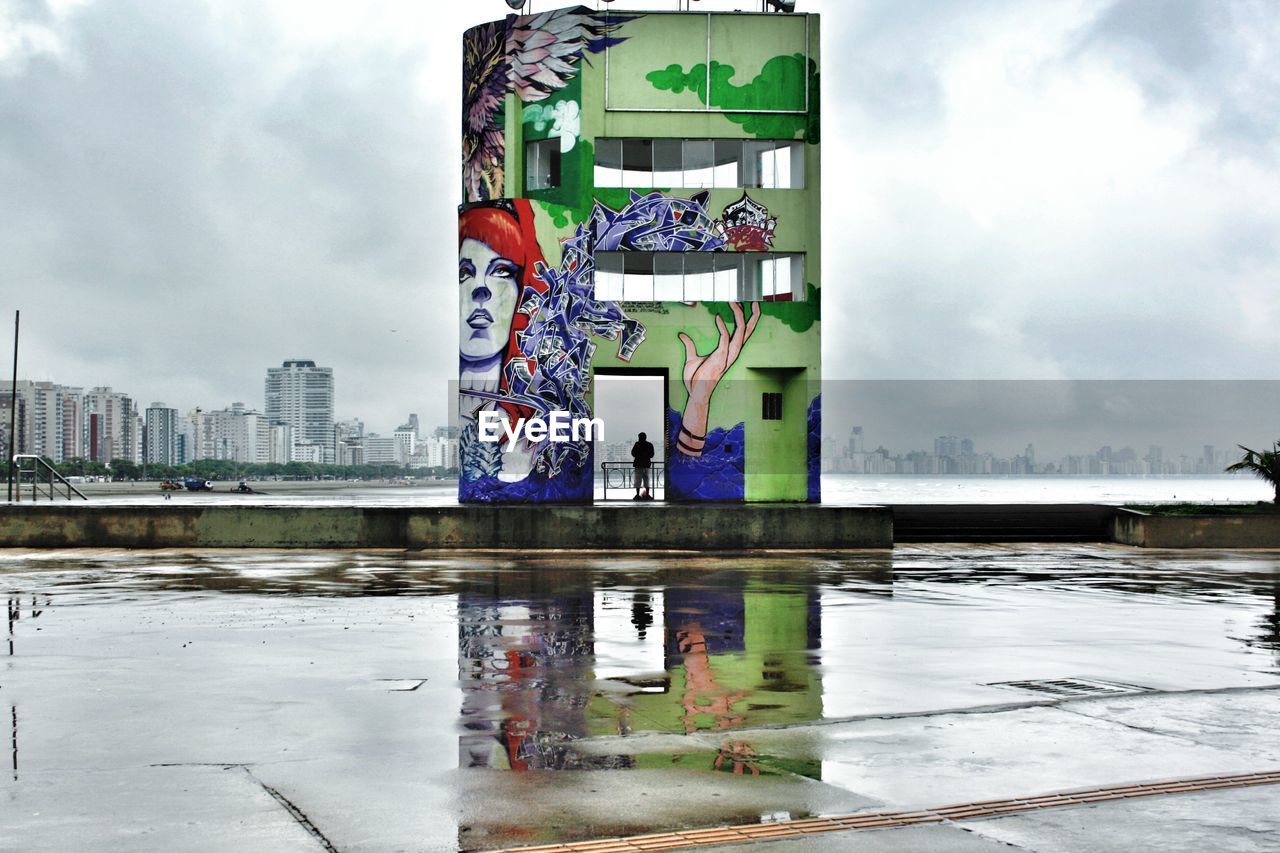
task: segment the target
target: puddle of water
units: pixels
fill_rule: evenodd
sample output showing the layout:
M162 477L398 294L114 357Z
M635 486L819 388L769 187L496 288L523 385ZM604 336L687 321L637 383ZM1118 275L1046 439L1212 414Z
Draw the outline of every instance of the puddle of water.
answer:
M21 786L24 773L170 762L330 762L356 780L368 765L409 786L461 772L437 793L462 846L521 836L499 800L513 792L492 773L526 774L555 790L575 786L562 771L626 771L636 778L696 779L726 801L698 812L702 824L785 810L801 818L824 807L809 794L730 801L750 779L777 786L824 779L824 750L803 733L781 744L778 733L849 715L904 714L1017 700L1001 682L1078 678L1179 690L1280 681L1280 559L1256 555L1134 556L1129 550L1063 548L1018 553L1007 549L923 548L841 557L628 559L552 556L507 560L456 555L269 552L0 554L0 594L8 603L7 645L0 647L0 704L11 724L10 772L0 788ZM571 830L561 813L546 838L568 838L634 829L622 813ZM276 770L303 789L320 784L313 769ZM663 821L685 821L669 808Z

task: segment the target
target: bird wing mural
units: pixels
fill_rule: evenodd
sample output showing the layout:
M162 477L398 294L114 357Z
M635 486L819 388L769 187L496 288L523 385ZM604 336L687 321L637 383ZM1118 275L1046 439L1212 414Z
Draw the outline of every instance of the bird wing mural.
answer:
M463 101L463 174L465 202L471 203L503 197L505 141L501 116L506 95L514 93L522 103L541 102L563 87L577 74L576 61L584 58L584 53L596 54L624 40L613 34L633 17L591 12L581 7L513 17L469 29L464 36Z

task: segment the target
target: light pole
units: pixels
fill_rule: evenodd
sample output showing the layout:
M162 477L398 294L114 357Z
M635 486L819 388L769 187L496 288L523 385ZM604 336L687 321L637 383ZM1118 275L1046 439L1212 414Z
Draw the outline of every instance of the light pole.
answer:
M17 446L16 421L17 408L16 403L17 396L16 392L20 311L15 310L14 348L11 391L11 412L8 449L7 480L7 500L12 502L14 489L14 466Z

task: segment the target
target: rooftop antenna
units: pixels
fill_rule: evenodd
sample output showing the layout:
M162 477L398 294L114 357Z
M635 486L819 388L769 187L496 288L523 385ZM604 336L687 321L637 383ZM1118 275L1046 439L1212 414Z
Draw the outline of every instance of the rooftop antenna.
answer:
M765 0L765 2L775 10L780 12L791 13L795 12L796 0Z
M506 0L507 5L512 9L517 11L531 11L531 8L527 10L525 8L526 6L531 7L531 0Z

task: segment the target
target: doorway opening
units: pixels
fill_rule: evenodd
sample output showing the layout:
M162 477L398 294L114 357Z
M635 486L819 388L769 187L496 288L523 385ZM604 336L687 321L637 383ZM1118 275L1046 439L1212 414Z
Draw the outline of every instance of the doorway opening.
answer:
M633 501L641 483L634 468L631 452L642 431L653 446L654 455L649 473L649 497L657 501L665 499L667 444L667 372L663 369L608 368L595 370L593 415L604 422L604 439L594 443L595 473L595 501Z

